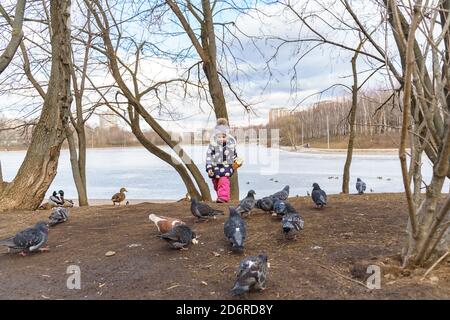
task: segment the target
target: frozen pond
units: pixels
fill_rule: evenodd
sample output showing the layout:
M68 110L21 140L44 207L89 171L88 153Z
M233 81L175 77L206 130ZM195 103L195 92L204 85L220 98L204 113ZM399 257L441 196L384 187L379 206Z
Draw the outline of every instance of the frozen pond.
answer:
M186 191L183 182L172 168L141 147L125 148L87 149L87 178L89 199L108 199L124 185L128 190L127 198L132 199L178 199L184 196ZM306 195L313 182L317 182L330 194L341 192L342 170L346 154L323 154L297 153L252 145L238 146L238 155L244 158L245 163L239 170L241 197L250 189L254 189L259 197L273 193L288 183L291 187L291 195ZM394 155L355 155L352 163L350 189L354 193L356 177L361 177L367 184L368 192L371 188L375 192L403 192L403 187L398 156ZM75 199L77 195L71 172L68 150L62 150L58 168L58 173L49 191L64 189L67 197ZM2 163L4 180L9 181L14 177L25 155L25 151L0 152L0 159ZM212 185L204 170L205 153L207 146L185 146L185 149L199 166L212 190ZM429 160L424 160L425 181L429 181L432 172Z

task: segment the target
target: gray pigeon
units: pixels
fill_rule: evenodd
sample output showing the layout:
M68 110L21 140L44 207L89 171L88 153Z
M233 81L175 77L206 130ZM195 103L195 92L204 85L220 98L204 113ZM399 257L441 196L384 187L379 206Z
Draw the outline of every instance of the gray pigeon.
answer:
M224 225L224 233L227 239L231 242L232 246L232 251L242 252L244 248L244 243L246 236L246 224L237 210L233 207L229 207L230 216Z
M286 214L290 212L291 213L296 212L292 205L286 201L284 201L279 199L275 199L273 203L273 207L274 215L280 216L284 216Z
M266 254L259 254L261 255L248 257L241 261L237 271L237 279L231 291L232 295L240 295L254 289L255 290L264 290L266 281L268 266L267 262L268 258Z
M48 239L48 222L40 221L33 226L17 233L14 237L7 238L0 241L0 245L6 246L10 249L22 250L21 254L24 255L31 252L49 250L41 247L46 243Z
M256 194L254 190L250 190L245 198L241 200L236 209L241 215L246 214L250 214L251 210L255 207L256 203L255 194Z
M272 195L272 198L276 198L282 200L287 200L289 196L289 192L290 188L289 185L286 185L281 191L277 192Z
M300 215L296 212L290 212L286 214L285 214L282 219L282 226L283 232L286 238L290 239L295 238L296 234L301 230L303 230L304 226L304 221Z
M67 208L61 207L58 207L54 208L50 216L49 217L49 225L50 227L64 222L68 220L69 215L69 211Z
M357 178L356 187L358 194L363 194L366 189L366 183L359 178Z
M272 197L264 197L264 198L257 200L256 204L255 206L260 209L267 212L271 212L273 209L273 202L274 202Z
M158 236L168 242L170 247L176 249L182 249L187 250L187 246L191 243L196 244L198 243L195 232L194 232L187 226L183 224L179 224L172 228L169 232L162 234Z
M317 183L314 183L313 185L313 189L311 195L313 201L316 205L316 206L321 208L327 204L327 196L325 192L326 191L323 191Z
M213 209L208 205L204 203L198 202L197 198L192 198L191 201L191 212L194 216L198 218L198 219L205 220L211 217L214 217L218 215L222 215L225 213L222 211Z

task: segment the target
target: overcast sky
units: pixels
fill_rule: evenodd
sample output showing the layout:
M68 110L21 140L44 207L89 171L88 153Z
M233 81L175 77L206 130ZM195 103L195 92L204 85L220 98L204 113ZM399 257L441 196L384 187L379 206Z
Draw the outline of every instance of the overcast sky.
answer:
M337 83L352 85L350 60L353 53L327 46L317 47L296 64L299 57L311 47L312 43L294 43L282 46L276 51L281 41L273 39L278 37L291 40L313 36L285 6L278 4L266 5L261 3L257 6L259 13L252 11L247 14L227 13L217 17L220 22L235 21L237 29L252 37L251 39L238 32L235 38L227 35L226 42L236 58L237 65L233 64L230 58L220 61L220 68L229 74L234 89L239 92L241 98L252 105L253 113L247 113L227 88L225 88L230 121L234 125L242 125L267 123L270 108L285 107L291 109L296 107L303 108L320 99L333 99L347 94L346 90L341 87L314 96L299 105L304 98L319 92ZM214 126L215 118L210 107L203 102L200 109L195 99L184 98L179 90L169 92L169 101L165 102L167 109L175 112L179 121L162 121L163 125L170 130L187 131ZM141 73L145 79L158 80L166 79L177 75L195 60L187 60L182 64L158 57L143 60ZM315 18L312 23L319 30L335 41L343 42L352 47L356 47L357 41L356 35L348 31L333 31L324 23ZM26 113L21 106L31 100L18 96L6 95L0 99L0 112L8 116ZM325 21L334 19L312 0L305 8L306 0L290 1L295 8L321 14ZM376 25L379 15L369 1L364 1L364 6L355 10L370 24ZM157 38L158 43L168 48L186 47L189 43L186 35L175 37ZM322 1L323 6L345 18L344 11L338 1ZM386 79L380 75L373 78L366 88L385 88ZM128 32L143 38L148 30L136 31L128 26ZM358 65L360 71L371 68L362 57ZM158 119L169 119L166 115L155 110L151 113ZM98 80L103 83L110 83L113 78L100 76ZM357 6L361 6L362 1L352 1ZM178 27L171 25L172 30L180 31ZM94 117L91 122L94 126L98 120ZM267 64L268 60L276 53L278 54ZM39 104L41 99L35 98L35 103ZM1 75L0 82L5 80ZM190 94L196 95L193 89Z

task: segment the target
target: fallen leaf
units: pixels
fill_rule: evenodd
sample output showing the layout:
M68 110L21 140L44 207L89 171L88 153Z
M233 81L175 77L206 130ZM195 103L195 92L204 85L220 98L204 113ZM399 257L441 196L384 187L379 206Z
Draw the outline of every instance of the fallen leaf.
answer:
M174 285L166 289L167 290L169 290L180 286L181 285L177 284L175 285Z
M213 250L213 255L216 257L220 257L220 254L214 251Z
M208 285L207 282L203 281L201 281L201 285L202 284L206 286Z
M129 248L140 247L141 245L142 244L137 244L136 243L128 245Z
M109 251L107 252L106 252L105 256L109 257L112 256L113 256L117 253L113 251Z

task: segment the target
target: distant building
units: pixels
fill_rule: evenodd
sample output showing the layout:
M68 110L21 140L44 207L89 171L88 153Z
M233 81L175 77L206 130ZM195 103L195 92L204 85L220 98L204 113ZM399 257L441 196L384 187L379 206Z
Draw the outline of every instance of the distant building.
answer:
M269 112L269 125L276 125L276 124L278 120L279 119L286 116L290 114L290 111L286 108L271 108Z

